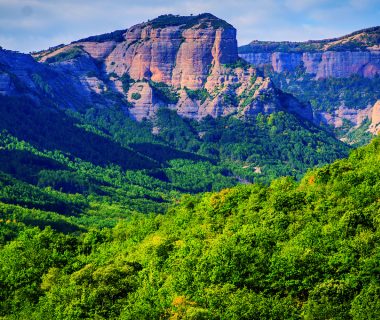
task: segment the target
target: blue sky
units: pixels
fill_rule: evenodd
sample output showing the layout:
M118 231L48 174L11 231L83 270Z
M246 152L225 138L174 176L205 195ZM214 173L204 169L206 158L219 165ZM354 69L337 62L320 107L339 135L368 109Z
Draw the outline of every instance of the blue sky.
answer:
M170 0L107 0L0 0L0 46L8 49L26 52L42 49L88 36L127 28L137 23L151 19L159 15L168 13L185 15L209 12L229 22L237 28L239 45L246 44L252 40L281 40L302 41L312 39L319 39L340 36L359 29L380 25L380 0L338 0L334 1L324 0L195 0L188 1Z

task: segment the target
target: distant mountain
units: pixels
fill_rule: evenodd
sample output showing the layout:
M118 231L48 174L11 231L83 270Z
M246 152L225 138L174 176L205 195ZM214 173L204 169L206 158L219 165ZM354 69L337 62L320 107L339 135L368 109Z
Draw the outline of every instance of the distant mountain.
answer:
M4 149L0 170L14 178L35 187L50 187L65 194L79 193L87 197L105 198L138 211L162 210L172 198L184 192L192 193L222 189L240 183L260 182L267 183L274 177L289 175L299 178L308 168L328 163L347 154L349 147L324 130L311 122L314 116L309 103L301 103L293 96L278 89L270 79L237 56L236 30L229 24L209 14L185 17L166 15L127 29L80 40L68 45L61 45L30 55L0 49L0 106L1 154ZM28 169L25 163L37 164Z
M364 29L339 38L302 42L291 42L253 41L249 44L239 48L239 56L256 66L271 65L275 72L292 72L298 68L305 68L305 72L311 74L315 75L316 79L322 79L332 77L348 77L355 74L365 77L371 78L380 73L380 27L373 27L375 28Z
M352 152L350 158L333 162L348 155L352 147L336 138L340 133L326 126L324 121L342 110L335 105L335 101L372 102L378 91L379 76L319 79L300 68L290 72L275 72L271 66L254 66L238 56L236 29L209 13L196 16L165 15L127 29L87 38L29 55L0 49L0 270L0 318L9 319L198 319L345 318L362 319L379 315L378 282L379 140L375 138L369 146ZM369 140L378 129L380 106L378 102L373 108L370 122L362 109L364 124L353 133L351 123L342 122L352 136L350 141ZM352 119L359 114L353 106Z
M291 42L253 41L249 44L239 48L239 56L261 70L266 70L265 74L271 78L277 86L284 91L292 94L302 101L311 103L316 116L314 122L330 125L337 136L351 143L361 143L369 140L372 134L378 132L377 109L373 107L380 98L380 26L361 30L339 38L302 42Z
M112 92L123 95L128 102L128 112L132 118L140 121L145 118L153 118L159 108L165 106L175 110L182 116L195 119L201 119L208 115L216 117L235 113L242 117L250 117L257 114L283 110L296 114L311 121L312 113L308 104L302 104L290 96L284 95L276 89L268 78L263 77L247 64L242 63L237 54L236 30L228 23L210 14L202 14L197 16L181 16L165 15L127 29L76 41L66 46L61 46L34 54L36 59L47 64L59 72L76 74L92 91L102 95ZM91 68L97 64L98 69Z
M239 47L239 54L257 53L268 52L266 53L281 52L291 53L302 52L335 51L335 52L346 51L378 51L380 43L380 26L359 30L341 37L321 40L311 40L303 42L279 41L280 42L272 41L265 41L255 40L247 45Z

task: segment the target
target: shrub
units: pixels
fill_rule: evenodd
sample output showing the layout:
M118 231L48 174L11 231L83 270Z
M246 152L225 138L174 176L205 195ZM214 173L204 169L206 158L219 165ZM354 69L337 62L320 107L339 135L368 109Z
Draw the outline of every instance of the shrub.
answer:
M46 63L54 63L61 62L78 58L84 54L84 52L80 46L75 46L65 51L61 52L54 56L50 57L46 59Z
M136 92L134 93L132 93L131 98L134 100L139 100L141 98L141 94Z
M124 73L120 80L122 82L122 86L124 93L127 93L131 85L132 83L133 85L134 81L130 76L128 73Z
M193 100L200 100L202 104L203 104L210 95L206 89L200 89L192 90L185 87L185 90L189 98Z
M178 94L173 88L162 82L157 82L149 81L149 83L152 89L154 94L157 98L165 103L170 104L175 104L177 103L179 99L179 95Z

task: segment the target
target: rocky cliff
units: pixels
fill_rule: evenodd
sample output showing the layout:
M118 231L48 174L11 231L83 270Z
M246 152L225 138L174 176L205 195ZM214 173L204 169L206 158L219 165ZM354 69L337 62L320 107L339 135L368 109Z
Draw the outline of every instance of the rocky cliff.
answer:
M357 143L357 134L365 132L375 134L378 130L376 119L380 114L380 109L374 107L375 102L380 98L379 81L380 69L380 26L357 31L353 33L339 38L304 42L282 42L254 41L247 45L239 48L239 56L272 78L276 86L282 90L292 94L302 101L310 101L314 110L314 122L318 124L326 124L330 126L338 137L345 141Z
M84 85L100 95L114 92L124 96L128 113L137 120L152 118L160 107L168 107L175 110L182 116L197 119L210 115L214 117L232 114L245 118L261 112L266 113L282 110L288 111L310 120L312 115L310 106L301 104L294 98L276 89L270 79L261 75L238 57L236 30L228 23L210 14L202 14L197 16L181 16L165 15L144 23L113 33L80 40L68 45L37 53L33 56L39 61L49 65L54 70L76 75Z
M256 66L271 66L275 72L292 72L298 69L305 69L306 73L315 75L315 79L322 79L332 77L348 77L354 74L370 78L380 73L380 27L361 30L340 38L317 41L299 42L276 42L254 41L247 45L239 48L239 56Z
M372 50L374 51L350 52L351 51L339 52L334 51L320 52L288 53L284 52L262 53L243 53L239 56L258 67L271 66L275 72L292 72L300 68L304 68L307 73L315 75L316 79L322 79L332 77L348 77L354 74L370 78L380 73L380 50Z
M92 94L92 89L89 84L74 73L68 72L61 72L47 65L36 62L30 55L15 52L1 49L0 52L0 94L11 96L26 96L36 101L43 101L47 102L51 105L63 108L82 109L97 104ZM105 103L105 100L98 99L100 104ZM88 66L82 65L82 69Z
M369 131L370 132L374 134L379 134L380 132L380 100L378 100L371 109L371 114L370 118L371 122L370 124Z

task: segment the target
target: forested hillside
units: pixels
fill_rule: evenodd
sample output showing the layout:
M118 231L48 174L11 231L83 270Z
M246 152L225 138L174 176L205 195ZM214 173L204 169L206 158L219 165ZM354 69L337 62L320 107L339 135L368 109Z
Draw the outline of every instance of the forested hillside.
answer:
M225 189L217 193L206 193L193 196L185 195L176 203L169 206L165 215L149 215L131 212L113 228L91 228L85 230L72 223L71 218L86 205L80 195L64 196L59 192L31 187L3 175L2 181L0 272L0 315L7 319L267 319L377 319L380 312L379 253L380 141L377 137L366 147L353 151L348 159L339 160L330 165L309 171L299 183L290 178L279 178L268 185L254 184ZM16 185L29 195L12 200L9 190ZM65 218L44 210L54 210L46 204L58 204L61 209L67 210ZM58 222L63 233L42 224L50 219ZM109 205L104 204L97 212L107 212ZM44 202L38 210L35 199Z
M377 64L369 64L378 44L378 29L368 29L369 35L352 33L349 44L343 38L333 39L336 56L343 57L345 66L332 77L327 73L320 75L307 69L300 52L285 52L295 58L273 59L258 53L259 63L252 64L239 58L235 27L211 14L185 16L163 15L123 30L90 37L29 55L0 48L0 319L172 319L380 319L380 217L380 137L370 142L380 127L380 96ZM347 47L354 45L356 55L363 56L361 75L353 69ZM359 145L370 143L365 147L355 149L347 143ZM359 35L364 46L355 45ZM293 45L288 43L286 49L293 51ZM332 43L323 41L318 46Z
M2 116L0 120L0 171L8 182L7 197L6 203L21 204L30 201L28 192L51 194L61 198L80 199L81 204L77 219L87 219L94 206L107 203L121 213L116 215L121 218L128 212L135 210L146 213L164 211L167 205L183 193L214 191L233 186L240 182L246 183L256 181L267 183L276 176L291 175L299 178L308 168L328 163L347 154L348 147L313 125L292 115L281 112L266 116L261 115L249 122L243 122L232 117L214 119L209 117L200 122L179 117L175 112L167 109L160 110L155 120L138 123L131 119L119 108L91 108L82 113L57 109L49 105L37 104L26 97L0 97L0 109ZM54 208L44 207L44 199L37 196L35 201L41 202L38 206L28 205L28 207L42 209L66 215L66 209L56 204ZM103 213L102 217L115 222L115 215ZM153 127L161 128L157 134L152 134ZM103 219L94 219L94 223L101 225Z
M247 61L270 77L275 85L282 90L293 95L302 102L310 103L314 112L314 122L326 125L336 137L356 146L367 144L378 131L378 111L375 105L380 99L379 81L380 83L380 66L379 54L380 36L380 26L356 31L343 37L321 40L312 40L304 42L297 42L283 41L279 42L267 41L253 41L249 44L239 48L239 55Z

